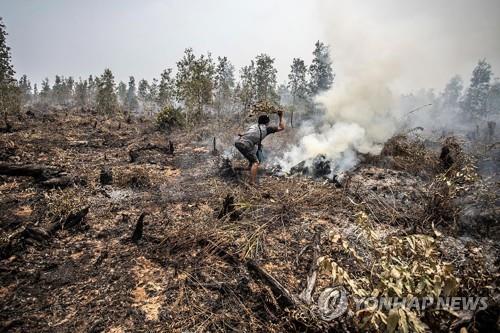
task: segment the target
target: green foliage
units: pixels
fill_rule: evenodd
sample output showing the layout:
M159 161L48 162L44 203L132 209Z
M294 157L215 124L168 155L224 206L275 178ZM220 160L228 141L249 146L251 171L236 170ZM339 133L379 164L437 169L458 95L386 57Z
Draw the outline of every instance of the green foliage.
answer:
M215 70L211 55L206 56L202 55L197 58L193 53L193 49L189 48L185 50L183 58L177 64L178 71L176 75L176 94L179 100L184 103L187 112L188 120L201 117L204 106L211 104L214 83L213 81Z
M302 100L306 99L308 92L307 80L306 78L307 72L307 68L305 65L304 60L298 58L294 58L291 66L291 70L288 76L289 81L288 83L288 87L290 90L294 101L298 100Z
M127 85L122 81L120 81L117 88L117 95L119 103L123 106L126 104L127 94Z
M116 111L118 107L116 94L115 89L114 77L110 69L105 69L103 74L97 81L97 90L96 103L97 111L102 114L112 114Z
M470 82L470 85L466 92L465 97L461 106L464 111L468 116L468 118L476 118L486 116L488 95L490 87L490 81L492 74L491 65L483 59L479 61L476 67L474 68Z
M156 123L160 129L171 129L175 127L181 127L185 124L183 115L180 108L176 108L171 105L166 105L156 116Z
M214 86L215 90L215 98L214 105L219 115L230 102L232 97L232 93L234 88L234 67L229 61L226 57L218 57L218 64L216 70Z
M3 87L14 83L15 81L14 76L15 72L11 63L10 47L7 46L6 39L7 33L5 29L2 18L0 16L0 85Z
M463 88L463 84L462 80L460 76L456 75L450 79L445 88L441 96L441 103L443 107L454 108L458 106L460 97L462 93Z
M86 106L88 103L89 96L88 95L88 84L87 80L82 81L80 77L80 81L76 83L75 88L75 99L76 105L77 105L81 107Z
M50 102L51 94L51 90L48 77L47 79L46 77L42 82L42 89L40 93L40 102L44 104L48 104Z
M241 85L237 86L236 93L244 107L247 108L255 102L257 101L256 93L255 76L255 64L253 59L249 65L243 67L240 72L240 77Z
M318 40L315 45L315 49L313 52L314 57L312 63L309 67L310 80L309 85L310 92L313 96L321 92L329 89L333 83L334 77L332 66L331 67L332 62L330 58L329 47L323 43Z
M500 80L497 79L491 86L490 91L488 97L487 109L487 113L488 115L492 115L496 114L497 116L500 115Z
M158 105L160 109L162 109L169 105L173 105L175 96L175 82L171 75L172 75L172 69L168 68L162 72L160 82L158 87L157 100Z
M274 59L269 56L265 54L262 54L257 56L255 61L256 65L254 77L255 77L256 96L257 100L269 100L273 102L278 102L278 96L276 92L276 88L277 80L276 76L278 71L274 67Z
M21 98L23 106L24 105L30 102L32 98L31 87L31 83L27 77L27 75L23 75L20 79L18 84L21 94Z
M5 30L5 26L3 23L2 18L0 18L0 110L3 114L4 120L8 129L11 129L7 119L9 115L19 112L21 105L21 90L16 83L14 76L15 72L11 64L10 48L6 45L6 38L7 34Z
M130 76L129 79L128 88L126 98L125 109L129 112L137 111L139 104L137 98L135 80L134 76Z

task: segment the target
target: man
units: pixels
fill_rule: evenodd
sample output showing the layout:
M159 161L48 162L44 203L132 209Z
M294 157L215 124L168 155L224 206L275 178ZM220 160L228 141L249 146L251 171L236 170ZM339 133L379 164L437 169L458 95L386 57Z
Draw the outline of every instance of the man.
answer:
M267 135L284 130L285 128L285 123L283 117L283 110L278 110L279 122L278 126L269 126L270 118L266 115L261 115L258 119L258 124L255 124L249 127L245 133L240 135L239 139L235 142L235 146L245 158L249 161L250 171L250 183L254 185L256 178L259 165L262 161L262 141Z

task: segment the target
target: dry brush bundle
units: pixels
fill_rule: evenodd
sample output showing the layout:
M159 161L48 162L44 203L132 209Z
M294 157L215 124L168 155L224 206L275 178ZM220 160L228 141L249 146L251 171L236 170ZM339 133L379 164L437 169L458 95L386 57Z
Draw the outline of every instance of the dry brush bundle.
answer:
M461 145L455 137L448 137L443 142L443 146L440 157L441 164L440 165L442 172L436 175L434 179L428 187L428 197L425 208L426 219L430 220L437 225L442 224L455 225L459 209L455 204L453 200L470 190L471 185L475 183L479 178L476 169L475 162L472 156L463 151Z
M418 174L422 172L433 174L436 172L439 164L435 154L425 147L425 145L423 141L417 137L413 138L403 134L399 134L389 139L385 144L380 155L383 156L389 156L392 158L391 163L395 170L404 170L413 174Z

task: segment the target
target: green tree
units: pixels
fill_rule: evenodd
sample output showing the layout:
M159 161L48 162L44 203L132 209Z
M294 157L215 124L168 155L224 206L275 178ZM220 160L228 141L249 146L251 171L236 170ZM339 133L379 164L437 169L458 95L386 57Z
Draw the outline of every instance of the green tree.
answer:
M313 52L313 58L312 63L309 67L310 82L309 83L309 90L312 96L329 89L333 83L334 77L332 66L332 62L330 56L329 47L323 43L318 40L315 44L315 48Z
M127 94L126 102L125 107L127 111L132 112L137 111L139 105L138 103L136 91L135 78L132 76L130 76L129 79Z
M191 47L185 50L183 58L177 63L176 86L176 94L179 100L183 103L186 108L186 114L187 124L193 118L199 119L202 115L204 106L212 103L213 83L215 68L210 54L207 56L202 55L196 58Z
M158 104L157 104L159 92L159 88L158 79L154 78L153 78L151 83L149 86L149 91L146 98L146 103L144 111L147 114L151 116L159 110Z
M157 102L160 109L163 110L167 106L174 106L175 90L175 82L171 75L172 75L172 69L168 68L161 73L161 77L158 89Z
M288 76L289 81L288 84L293 100L294 106L296 102L305 100L307 98L308 90L307 77L306 79L307 72L307 68L303 60L298 58L294 58L291 66L291 70Z
M294 58L291 66L291 70L288 76L289 81L287 86L290 90L290 92L292 99L292 105L290 117L290 126L293 127L293 121L294 113L296 109L304 109L307 103L308 95L308 85L306 76L307 74L307 68L303 60L298 58Z
M83 80L80 78L78 82L75 85L75 101L77 106L81 107L85 107L88 103L88 85L87 80Z
M476 67L474 68L470 82L470 85L465 93L465 97L461 105L464 112L471 118L475 118L475 119L486 116L487 108L487 101L490 88L490 82L492 74L491 66L484 58L478 62Z
M88 102L93 108L96 104L97 92L99 80L98 76L94 78L93 75L89 75L89 78L87 79L88 87Z
M277 79L277 71L274 67L274 59L269 56L265 54L261 54L256 57L255 62L256 66L255 71L255 78L256 96L257 100L269 100L274 102L278 102L278 96L276 91Z
M11 63L10 47L8 47L6 43L6 39L7 33L5 29L5 25L3 24L3 20L0 16L0 85L4 86L15 83L14 76L15 72Z
M460 76L456 75L448 82L441 96L441 101L442 107L449 107L454 108L458 106L460 97L462 93L463 87L462 80Z
M14 77L15 72L11 63L10 49L7 45L6 40L7 33L1 17L0 18L0 110L3 114L5 124L7 132L11 130L11 125L8 120L8 115L19 112L21 105L21 94Z
M118 106L117 101L117 97L115 91L115 86L114 77L110 69L105 69L103 74L101 76L97 81L96 107L98 112L102 114L112 114L117 111Z
M235 93L239 98L245 110L257 100L257 96L255 80L255 63L252 59L250 65L243 67L240 72L240 83L237 87Z
M19 80L19 84L18 84L21 94L21 100L23 105L29 103L32 99L31 83L27 77L27 75L23 75Z
M74 99L74 81L73 77L69 77L64 79L63 82L63 103L64 105L68 105L72 103Z
M49 104L51 100L51 94L52 94L50 86L49 80L50 79L46 78L42 81L41 86L42 88L40 94L40 101L44 104Z
M214 105L217 112L219 116L222 111L228 110L231 99L232 92L234 88L234 67L226 57L218 57L218 63L215 71L214 90Z
M146 103L147 99L149 94L150 86L147 80L143 79L139 81L138 90L138 98L141 103Z
M56 75L55 77L55 81L52 87L52 100L55 104L59 105L63 105L65 97L65 89L62 76Z
M488 95L487 110L488 117L489 116L497 116L497 118L500 114L500 79L496 79L491 85L490 91Z
M38 87L36 83L35 83L33 87L33 92L32 99L33 103L38 103L39 95Z
M117 88L117 95L120 105L124 107L126 103L127 95L127 85L122 81L120 81Z

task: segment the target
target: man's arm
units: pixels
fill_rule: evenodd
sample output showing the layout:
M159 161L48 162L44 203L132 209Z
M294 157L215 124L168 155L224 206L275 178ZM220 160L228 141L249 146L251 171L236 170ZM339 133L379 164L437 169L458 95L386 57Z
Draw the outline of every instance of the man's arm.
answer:
M285 128L285 123L283 115L284 114L283 110L279 110L278 113L279 118L279 122L277 130L279 133L279 131L283 131Z

